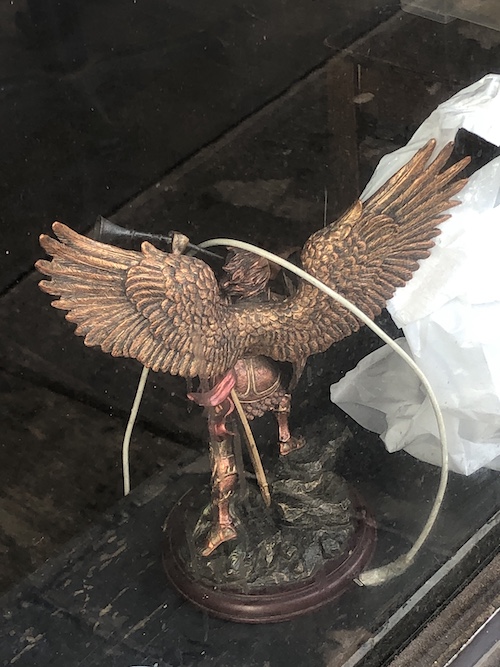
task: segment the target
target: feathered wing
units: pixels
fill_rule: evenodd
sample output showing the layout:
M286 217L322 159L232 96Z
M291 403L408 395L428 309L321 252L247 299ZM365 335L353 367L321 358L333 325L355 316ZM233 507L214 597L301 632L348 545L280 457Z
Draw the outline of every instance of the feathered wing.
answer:
M124 250L89 239L56 222L52 227L59 240L43 235L39 241L47 253L53 257L52 261L41 260L36 263L37 269L52 279L40 281L40 287L49 294L59 297L52 305L67 312L66 319L77 324L75 334L84 336L86 345L96 346L113 355L136 358L144 365L156 371L163 371L187 377L213 377L233 366L238 357L238 339L226 329L227 316L216 279L209 266L196 258L161 252L148 243L143 243L141 252Z
M429 165L428 162L435 148L435 141L430 141L422 149L364 204L359 201L336 222L312 235L302 250L302 265L309 272L351 301L369 316L374 317L380 313L397 288L405 285L419 266L419 261L427 257L439 232L438 225L450 216L443 213L460 202L452 199L462 188L467 180L453 180L468 162L468 157L443 171L452 151L453 145L447 145ZM263 339L268 338L259 351L279 360L293 361L300 366L309 355L326 350L331 345L359 329L361 323L355 316L308 283L301 283L296 296L279 306L280 313L271 313L267 333L262 332ZM280 335L276 336L276 326L273 319L277 314L280 322ZM268 319L262 311L258 316L263 323ZM249 313L254 319L256 313Z
M214 377L228 370L243 356L262 354L280 361L292 361L298 376L308 356L326 349L359 328L360 322L355 316L308 283L301 283L295 296L282 302L226 305L221 298L215 275L205 263L195 258L161 252L148 243L142 244L142 252L128 251L87 239L58 222L53 225L58 240L42 235L41 244L54 260L37 262L37 268L52 279L39 283L43 290L60 298L52 303L56 307L68 311L66 319L77 324L76 333L84 336L86 345L96 345L115 356L131 356L152 369L190 377ZM465 180L452 181L467 163L467 158L443 171L452 149L450 144L428 165L435 144L432 140L365 203L358 202L337 222L313 234L304 246L301 260L305 269L351 301L372 318L379 314L396 289L404 285L418 268L420 260L428 256L439 232L438 225L448 217L444 212L458 203L452 199L463 187Z

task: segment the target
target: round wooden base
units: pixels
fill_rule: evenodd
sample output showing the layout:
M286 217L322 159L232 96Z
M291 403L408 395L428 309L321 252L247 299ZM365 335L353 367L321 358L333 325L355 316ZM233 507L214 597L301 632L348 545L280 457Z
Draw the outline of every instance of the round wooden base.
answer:
M175 589L183 596L199 608L217 617L236 622L257 624L285 621L317 609L341 595L368 564L374 550L376 538L376 527L374 521L357 497L354 501L356 509L357 525L348 546L338 559L328 561L311 577L305 581L279 585L246 593L209 586L194 579L186 567L180 555L185 537L185 525L182 519L185 515L183 505L190 502L189 496L183 498L170 512L164 527L165 535L163 550L163 563L168 578Z

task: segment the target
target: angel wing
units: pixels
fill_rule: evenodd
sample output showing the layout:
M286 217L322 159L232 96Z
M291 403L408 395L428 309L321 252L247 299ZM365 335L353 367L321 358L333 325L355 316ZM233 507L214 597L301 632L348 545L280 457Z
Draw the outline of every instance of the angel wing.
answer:
M464 186L466 179L454 180L456 176L469 162L468 157L443 171L453 149L453 144L447 145L429 165L427 164L435 148L436 142L431 140L422 149L364 204L359 201L337 221L313 234L305 244L301 257L303 268L344 296L372 318L379 314L398 287L404 286L418 268L420 260L427 258L439 232L439 224L451 216L444 212L461 202L452 199ZM267 305L247 312L253 327L260 326L260 339L255 351L278 360L293 361L300 369L309 355L328 349L331 345L359 329L361 323L355 316L308 283L302 283L294 298L271 308Z
M360 321L309 283L302 283L294 296L281 302L226 304L220 294L216 279L209 266L196 258L161 252L148 243L143 243L141 252L127 251L85 238L60 223L54 223L53 228L58 240L42 235L41 244L53 260L36 262L37 269L52 278L39 284L43 290L60 298L52 304L68 312L65 318L77 324L75 333L84 336L86 345L96 345L115 356L131 356L152 369L190 377L210 378L225 373L243 356L262 354L279 361L291 361L298 376L308 356L326 349L359 328ZM378 314L397 289L409 280L423 258L427 257L439 232L438 225L448 217L444 212L458 203L451 198L463 187L465 180L452 182L455 176L467 164L468 158L443 171L452 149L451 145L445 148L430 165L426 166L436 144L430 141L366 203L357 202L339 221L313 234L304 246L301 259L305 269L339 292L372 317Z
M141 252L124 250L92 240L80 235L58 221L52 225L58 240L42 234L40 241L43 248L54 257L52 261L38 260L36 269L52 278L40 282L41 289L60 298L52 302L53 307L68 311L65 319L77 324L75 333L84 337L85 345L98 347L112 355L136 358L144 365L156 371L166 371L186 377L213 377L234 365L238 356L237 341L225 328L225 308L216 279L209 266L196 258L161 252L147 242L143 243Z

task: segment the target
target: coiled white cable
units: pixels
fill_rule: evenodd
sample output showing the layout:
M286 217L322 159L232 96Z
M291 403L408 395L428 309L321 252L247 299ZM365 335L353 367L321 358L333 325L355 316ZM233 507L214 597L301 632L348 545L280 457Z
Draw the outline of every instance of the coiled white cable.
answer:
M254 253L290 271L325 293L351 312L365 324L403 359L415 373L425 388L435 414L441 445L442 457L440 483L430 514L420 534L410 550L391 563L365 571L356 579L360 584L368 586L380 585L403 573L410 566L432 529L440 510L446 490L448 478L448 448L444 420L436 397L428 380L422 371L410 356L363 312L353 304L328 286L310 274L286 260L270 252L248 243L226 238L217 238L199 244L201 248L207 248L215 246L222 246L240 248Z

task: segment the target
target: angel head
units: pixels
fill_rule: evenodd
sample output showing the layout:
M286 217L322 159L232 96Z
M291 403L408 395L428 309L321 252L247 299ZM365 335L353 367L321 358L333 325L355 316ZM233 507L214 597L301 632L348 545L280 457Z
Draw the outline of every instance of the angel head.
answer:
M252 298L265 291L271 276L271 266L268 260L246 250L235 249L230 251L223 269L227 275L220 282L220 286L227 296L241 299Z

